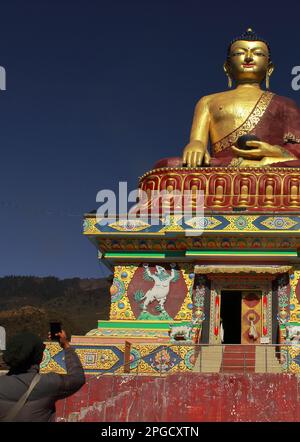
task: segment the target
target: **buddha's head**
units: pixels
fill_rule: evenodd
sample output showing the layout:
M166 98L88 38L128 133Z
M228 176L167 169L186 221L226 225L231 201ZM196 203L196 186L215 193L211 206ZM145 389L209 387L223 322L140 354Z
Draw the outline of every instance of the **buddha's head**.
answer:
M226 62L224 64L224 70L229 80L229 85L233 79L237 84L246 83L261 83L266 77L266 85L268 89L269 78L275 68L271 60L270 48L267 42L263 39L259 37L249 28L245 33L231 41L228 49Z

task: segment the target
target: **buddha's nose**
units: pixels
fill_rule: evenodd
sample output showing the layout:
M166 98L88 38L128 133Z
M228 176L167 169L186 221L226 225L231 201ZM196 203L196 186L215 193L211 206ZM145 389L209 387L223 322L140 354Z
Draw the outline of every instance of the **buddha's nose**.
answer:
M245 59L246 63L247 62L253 61L253 56L251 52L249 50L246 54Z

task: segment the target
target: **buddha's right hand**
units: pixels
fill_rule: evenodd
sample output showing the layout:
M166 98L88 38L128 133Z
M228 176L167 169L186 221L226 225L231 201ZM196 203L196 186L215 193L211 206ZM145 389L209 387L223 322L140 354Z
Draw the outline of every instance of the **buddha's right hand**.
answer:
M202 142L197 140L194 140L189 143L184 149L183 154L183 164L188 166L186 167L199 167L203 165L209 165L210 160L210 156L206 148Z

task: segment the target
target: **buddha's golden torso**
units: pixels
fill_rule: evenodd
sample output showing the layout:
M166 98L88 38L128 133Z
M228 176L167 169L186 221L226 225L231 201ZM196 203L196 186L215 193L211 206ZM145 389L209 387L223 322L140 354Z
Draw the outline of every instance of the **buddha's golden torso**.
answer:
M207 96L207 103L210 119L209 132L211 143L215 143L229 134L243 124L253 109L263 92L260 88L248 87L243 87L232 90L214 94Z

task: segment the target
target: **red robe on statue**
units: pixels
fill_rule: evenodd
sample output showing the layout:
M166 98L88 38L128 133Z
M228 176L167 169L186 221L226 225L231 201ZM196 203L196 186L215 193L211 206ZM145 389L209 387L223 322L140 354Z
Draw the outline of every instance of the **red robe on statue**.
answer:
M273 94L269 92L264 92L247 119L241 126L216 143L211 146L211 166L229 166L231 161L235 156L230 146L238 145L236 143L239 136L247 134L252 134L257 136L261 141L282 147L294 155L298 159L281 162L276 162L276 158L274 158L274 167L300 167L300 109L293 100ZM155 164L154 168L169 167L182 167L182 157L163 158ZM271 164L266 167L273 166Z

